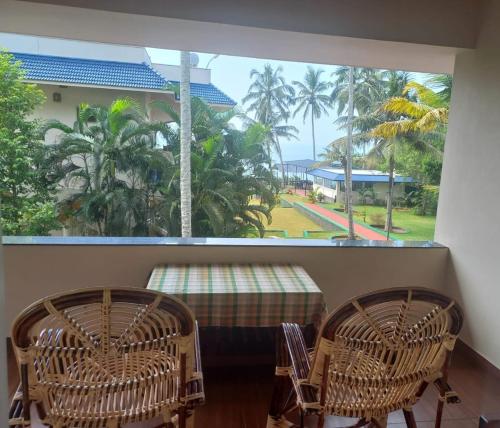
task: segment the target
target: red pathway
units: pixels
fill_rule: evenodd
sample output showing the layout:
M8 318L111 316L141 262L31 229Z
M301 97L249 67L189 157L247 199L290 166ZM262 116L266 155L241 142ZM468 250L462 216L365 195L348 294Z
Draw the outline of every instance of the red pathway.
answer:
M316 212L338 224L348 229L348 219L343 216L323 207L310 203L302 203L310 209ZM386 236L373 230L369 228L354 222L354 230L355 234L365 239L372 240L387 240Z

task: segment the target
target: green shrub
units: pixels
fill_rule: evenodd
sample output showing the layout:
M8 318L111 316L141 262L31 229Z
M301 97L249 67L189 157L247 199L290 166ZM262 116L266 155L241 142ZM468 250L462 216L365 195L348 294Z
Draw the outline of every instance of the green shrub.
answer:
M381 225L385 224L385 215L382 213L373 213L369 215L370 224L373 225Z

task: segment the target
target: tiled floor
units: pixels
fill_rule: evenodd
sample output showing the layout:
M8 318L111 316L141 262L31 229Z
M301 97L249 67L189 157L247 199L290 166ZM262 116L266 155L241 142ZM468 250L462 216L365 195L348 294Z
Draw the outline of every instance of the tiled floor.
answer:
M196 428L210 428L214 427L229 428L265 428L266 416L272 391L273 367L268 366L245 367L205 368L206 405L196 410ZM487 370L461 348L455 353L450 374L450 383L462 398L462 403L445 407L443 428L477 428L480 414L500 412L500 375ZM437 393L433 388L429 387L423 398L414 408L418 428L434 428L434 416L437 400ZM403 428L405 425L402 413L398 412L389 415L389 428ZM329 416L326 425L330 428L348 425L353 422ZM11 376L10 389L14 390L17 380L14 359L12 353L9 364ZM306 427L316 427L315 419L306 420Z

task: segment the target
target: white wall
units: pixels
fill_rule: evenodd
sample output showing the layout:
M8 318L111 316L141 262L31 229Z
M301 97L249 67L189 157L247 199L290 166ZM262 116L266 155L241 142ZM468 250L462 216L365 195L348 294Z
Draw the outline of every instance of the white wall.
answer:
M435 237L438 242L449 246L451 255L448 279L448 289L464 306L466 318L464 337L467 343L500 368L500 189L500 30L500 2L493 0L484 15L485 19L475 52L460 53L456 60L451 110L445 152Z
M337 189L333 189L320 184L314 183L313 185L313 189L318 192L322 193L324 195L328 198L332 199L332 200L336 198L337 193Z
M0 47L6 48L13 52L48 55L115 61L140 63L145 62L149 64L151 63L149 56L145 48L133 46L115 45L111 45L103 43L91 43L77 40L59 39L4 33L0 33Z
M167 2L155 0L129 1L117 0L30 0L39 3L48 3L140 15L236 25L299 32L392 41L400 41L423 44L464 47L473 47L475 41L479 5L480 1L472 0L377 0L254 0L250 1L218 0L188 0ZM137 30L145 31L139 26Z
M388 183L374 183L373 188L375 199L378 200L385 201L387 197L388 189ZM405 185L400 183L395 183L393 190L393 199L399 198L403 196L404 194ZM359 203L359 194L357 191L353 191L353 201L355 204ZM339 191L337 199L340 201L343 201L345 196L345 192Z
M109 106L111 102L121 97L130 97L135 99L144 106L146 94L143 92L127 91L101 88L88 88L71 86L63 87L56 85L47 85L41 84L39 86L46 95L46 102L36 110L33 116L42 120L53 119L57 119L70 126L72 126L76 118L76 109L79 104L83 103ZM47 135L46 142L52 143L57 133L56 131L50 131ZM62 98L62 102L53 102L53 92L61 93Z
M6 318L10 324L18 312L37 299L58 292L92 286L131 286L144 287L154 265L164 263L296 263L302 265L322 290L330 310L345 302L350 297L373 290L397 286L425 286L442 290L448 255L447 248L347 248L330 246L326 243L325 247L273 246L154 245L150 246L108 245L4 245L6 296Z
M447 47L445 41L447 35L450 39L465 34L468 41L457 46L472 47L475 33L473 6L465 7L469 0L459 0L460 5L446 11L457 13L454 25L461 30L446 34L446 28L452 19L443 20L438 12L432 25L429 15L443 9L432 0L426 0L427 4L434 3L430 9L426 9L419 3L412 3L420 13L425 10L425 18L415 21L414 35L442 41L434 45L422 45L414 38L396 41L373 37L369 39L358 38L367 29L354 22L359 14L359 8L351 9L353 22L349 21L352 30L350 37L333 35L308 33L303 26L306 18L303 14L286 18L299 28L295 32L279 30L167 18L157 14L147 16L50 5L11 0L2 0L0 19L0 30L7 32L141 46L262 58L267 58L323 64L347 64L362 66L432 72L452 72L456 47ZM398 7L394 9L382 7L378 10L387 18L378 21L368 14L369 21L382 31L396 29L388 23L399 19L397 29L400 35L413 20L407 20L409 10ZM326 15L325 25L332 29L338 28L331 22L339 18L332 13ZM114 5L126 7L142 5L146 2L118 2ZM315 10L308 3L295 1L295 7L300 6L306 11ZM258 7L252 2L245 2L261 15L263 9ZM313 27L318 23L311 19L306 25ZM156 2L165 11L170 10L160 2ZM456 0L442 0L449 4ZM227 15L219 15L222 22ZM233 7L243 2L232 2ZM393 4L401 0L390 0ZM186 2L177 2L179 6ZM205 2L208 6L213 2ZM195 13L196 9L188 9Z
M180 67L175 65L170 65L153 63L153 66L162 76L168 80L180 81ZM196 83L211 84L211 70L203 68L193 68L192 66L190 78L192 83Z

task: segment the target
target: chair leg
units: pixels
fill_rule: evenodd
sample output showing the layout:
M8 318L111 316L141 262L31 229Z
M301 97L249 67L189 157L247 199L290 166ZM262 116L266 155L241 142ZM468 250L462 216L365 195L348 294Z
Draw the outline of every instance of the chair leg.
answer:
M408 428L417 428L417 426L413 411L411 409L409 410L403 409L403 411L406 423Z
M323 428L324 426L325 421L325 417L324 413L320 413L318 417L318 419L317 428Z
M186 419L187 415L186 414L186 409L185 407L181 407L179 410L178 414L179 420L179 425L178 423L179 428L186 428Z
M369 426L371 428L386 428L387 426L388 420L387 416L383 416L385 417L373 418Z
M440 399L439 399L437 407L436 417L435 424L435 428L440 428L441 426L442 417L444 405L444 401L443 401Z

